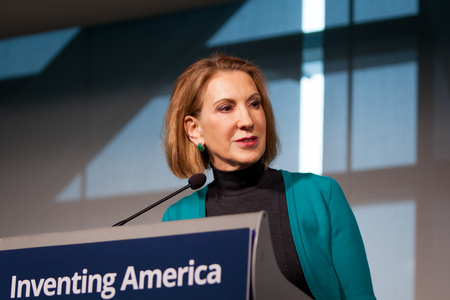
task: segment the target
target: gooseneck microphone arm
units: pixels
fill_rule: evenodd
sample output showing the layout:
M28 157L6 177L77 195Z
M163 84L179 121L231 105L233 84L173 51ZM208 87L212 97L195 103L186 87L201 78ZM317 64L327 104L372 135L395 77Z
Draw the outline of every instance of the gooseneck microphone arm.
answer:
M113 225L113 227L117 226L121 226L125 224L131 220L135 218L153 208L169 199L187 189L190 187L190 184L189 184L185 186L176 191L160 200L154 203L140 211L129 217Z
M189 188L196 189L197 189L203 186L206 181L206 176L202 173L197 173L189 178L188 183L187 185L183 187L169 195L138 212L131 216L113 225L113 227L117 226L121 226L125 224L131 220L137 217L151 209L171 198L176 195Z

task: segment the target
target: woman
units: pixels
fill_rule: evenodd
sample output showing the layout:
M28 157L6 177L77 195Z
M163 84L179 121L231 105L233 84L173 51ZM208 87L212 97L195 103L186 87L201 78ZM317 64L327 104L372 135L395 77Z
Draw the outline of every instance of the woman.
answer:
M277 154L278 143L273 112L268 96L266 80L259 69L245 60L214 53L210 58L200 60L189 67L176 81L165 118L165 149L169 167L176 176L184 179L211 167L214 174L214 181L204 188L177 202L166 211L162 221L205 217L264 210L268 212L271 236L278 265L286 278L314 299L375 299L363 243L354 217L342 191L337 183L330 178L311 174L293 173L282 170L275 170L267 167Z

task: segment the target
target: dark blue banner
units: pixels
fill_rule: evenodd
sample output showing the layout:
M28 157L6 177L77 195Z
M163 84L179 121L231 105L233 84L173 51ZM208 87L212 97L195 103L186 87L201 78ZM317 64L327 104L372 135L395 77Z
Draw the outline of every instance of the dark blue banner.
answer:
M247 299L249 270L250 229L231 230L171 236L103 242L0 251L0 299L119 299Z

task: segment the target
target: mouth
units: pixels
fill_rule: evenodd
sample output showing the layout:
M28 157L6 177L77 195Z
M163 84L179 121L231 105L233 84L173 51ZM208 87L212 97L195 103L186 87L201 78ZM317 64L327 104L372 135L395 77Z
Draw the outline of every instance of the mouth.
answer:
M237 143L244 146L254 146L258 141L258 137L256 136L250 136L252 137L247 137L236 140Z
M246 142L244 143L249 142L254 142L252 141L257 140L257 137L255 136L251 136L253 137L248 137L237 140L237 142Z

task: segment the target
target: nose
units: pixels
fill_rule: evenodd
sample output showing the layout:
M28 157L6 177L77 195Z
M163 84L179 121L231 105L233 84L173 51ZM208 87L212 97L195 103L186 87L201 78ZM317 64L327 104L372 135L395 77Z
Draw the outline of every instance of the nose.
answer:
M253 129L254 125L253 116L252 118L251 112L247 109L249 108L244 108L240 110L239 119L237 125L239 129L245 130L249 130Z

